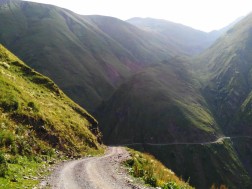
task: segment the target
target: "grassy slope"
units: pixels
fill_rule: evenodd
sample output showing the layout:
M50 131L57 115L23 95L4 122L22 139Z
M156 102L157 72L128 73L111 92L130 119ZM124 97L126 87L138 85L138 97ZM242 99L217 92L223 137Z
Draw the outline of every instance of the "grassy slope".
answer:
M152 66L140 72L120 87L112 97L99 108L96 114L98 119L102 122L101 129L103 131L105 143L121 143L144 142L172 142L176 141L183 142L188 141L188 142L212 140L221 133L215 121L207 107L206 103L195 85L196 85L187 70L184 60L175 59L169 62L164 62L160 65Z
M144 182L149 185L153 187L159 187L163 189L194 189L188 183L177 177L174 172L167 168L153 156L150 155L145 153L141 153L137 151L130 149L129 148L130 155L131 153L131 158L124 163L129 167L129 172L135 177L143 179Z
M127 82L121 86L119 90L113 95L109 101L104 103L98 111L97 116L103 123L109 123L100 125L104 134L104 138L107 143L121 143L144 142L163 143L161 142L209 141L213 140L214 136L221 134L215 121L215 117L211 113L206 102L200 92L193 78L188 71L187 62L179 59L172 61L167 61L162 64L150 67L138 73ZM206 145L187 145L163 146L151 146L145 145L143 150L152 154L168 167L175 171L177 175L181 175L186 181L190 176L190 183L198 188L208 188L214 184L218 186L223 184L231 188L251 188L251 165L247 162L246 158L251 156L245 153L237 149L241 148L248 147L250 143L238 145L226 141L225 143ZM248 100L244 105L249 110L250 104Z
M252 48L251 42L252 36L250 29L251 25L252 16L251 14L239 23L232 29L227 32L227 34L220 39L210 48L208 50L198 57L198 61L202 67L199 71L204 87L205 94L221 126L225 127L227 132L237 132L239 131L244 132L249 131L249 129L231 128L240 125L239 121L243 124L250 124L249 121L239 117L242 116L246 117L245 114L249 114L249 108L244 108L250 104L250 93L252 89L251 81L252 77L252 66L251 62L252 58L251 54ZM244 112L245 109L248 110Z
M1 188L12 188L30 186L39 182L32 179L31 175L38 175L45 170L45 163L41 160L46 160L52 157L67 156L77 156L98 153L103 150L98 143L96 137L91 133L90 129L96 129L97 122L93 117L67 97L51 80L36 72L27 66L20 60L8 51L2 46L0 46L0 87L1 91L0 96L0 159L1 163L0 170L0 182ZM19 182L10 182L15 180Z
M246 169L247 169L240 159L240 155L233 146L233 141L226 140L222 143L213 144L205 145L180 145L158 146L134 146L138 150L148 152L155 155L156 158L162 162L165 166L170 168L174 171L176 175L181 176L185 180L190 180L190 184L200 189L209 188L214 184L217 186L224 185L231 189L240 188L251 188L252 185L250 177Z
M111 94L115 85L123 78L129 74L129 68L119 59L126 56L125 61L129 61L134 62L135 60L117 44L109 39L78 15L66 10L51 6L28 2L13 1L8 4L1 5L0 17L1 33L0 41L30 65L37 70L53 79L61 88L77 102L91 110L105 97Z
M169 41L165 41L157 35L153 35L153 33L146 31L140 29L128 23L112 17L100 16L88 16L84 18L89 20L93 23L103 32L130 52L137 59L140 64L145 65L153 64L153 62L158 62L171 57L175 55L185 53L180 49L173 43Z
M196 59L195 69L202 82L202 90L213 113L217 122L222 128L224 133L229 136L251 136L252 132L251 131L251 111L252 97L251 93L252 87L251 83L252 75L252 66L251 62L252 58L251 54L252 50L251 40L252 38L251 27L252 15L249 15L231 29L227 31L227 34L223 36L213 45L203 53ZM244 169L246 169L250 178L252 177L251 170L251 162L248 161L251 159L251 153L249 149L251 142L249 138L238 138L233 141L233 147L237 153L239 160L243 165Z

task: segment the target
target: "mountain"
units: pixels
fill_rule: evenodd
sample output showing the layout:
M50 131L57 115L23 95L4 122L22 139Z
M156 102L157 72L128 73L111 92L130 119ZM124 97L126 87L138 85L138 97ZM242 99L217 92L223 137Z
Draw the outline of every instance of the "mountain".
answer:
M74 157L84 155L101 153L103 150L96 137L99 133L97 129L97 121L87 112L71 100L48 78L35 71L26 65L19 59L1 45L0 48L0 87L1 89L0 98L0 182L1 188L13 188L27 186L38 182L31 178L23 178L26 176L37 175L41 174L39 170L45 171L45 162L49 163L51 158Z
M252 133L251 132L251 107L252 101L251 97L252 91L251 80L252 66L251 62L252 58L251 54L252 50L252 34L251 30L252 24L252 13L238 23L217 41L213 45L194 60L194 69L200 79L202 86L202 92L208 104L211 111L212 111L216 121L223 131L226 136L233 136L233 146L238 156L244 167L249 174L250 178L252 177L252 165L250 161L252 155L250 150Z
M251 177L247 168L250 162L244 164L244 160L249 157L252 153L243 153L248 150L251 143L251 138L237 138L217 140L223 136L222 130L201 91L200 85L190 69L190 60L182 58L177 58L170 61L166 61L147 68L139 72L126 82L113 94L109 100L104 102L97 110L95 114L97 118L102 124L99 126L103 134L104 143L112 145L127 145L132 148L145 152L151 153L153 155L185 180L190 180L190 183L197 188L209 188L213 185L221 186L223 184L230 188L235 188L240 187L247 188L251 188Z
M192 75L187 70L187 62L182 58L177 58L172 60L163 62L147 68L133 76L130 80L124 83L111 97L111 98L97 109L96 117L102 123L100 128L103 133L105 142L109 144L153 143L182 142L201 142L207 140L215 140L221 133L205 101L197 87L197 83L193 79Z
M176 45L178 49L183 49L187 54L192 55L198 54L208 47L225 31L223 29L219 32L214 32L210 34L199 30L194 29L190 27L172 22L160 19L146 18L140 18L136 17L128 20L126 21L146 31L152 32L156 35L160 36L165 42L171 42Z
M53 79L60 87L63 91L67 94L76 102L89 110L93 111L103 100L107 99L124 80L143 67L157 61L170 58L183 52L171 43L164 42L158 37L148 32L139 29L128 23L115 18L96 16L81 16L65 9L59 8L54 6L16 0L11 0L7 1L1 1L0 8L0 42L16 54L30 66L41 73Z
M252 21L252 15L249 15L241 21L234 27L227 32L227 34L220 38L214 45L199 56L198 59L199 75L203 82L205 96L212 108L212 109L220 124L228 134L237 135L242 134L246 134L250 135L251 133L250 127L251 123L249 119L251 92L252 88L251 81L252 64L250 63L252 59L251 55L252 47L251 43L252 35L251 31Z
M214 183L218 185L224 184L229 188L250 188L252 175L251 152L251 106L252 102L251 81L251 30L252 16L249 15L224 34L210 47L195 58L191 59L178 57L148 67L138 72L128 80L106 101L97 109L96 116L102 123L100 127L104 135L105 142L109 144L125 144L129 146L152 154L186 180L190 178L190 183L198 188L209 188ZM213 141L223 135L232 138L222 141L205 144L203 143Z
M239 22L244 18L246 17L242 16L238 18L234 21L228 25L223 28L222 28L219 30L214 30L208 33L208 35L212 38L217 39L221 36L225 34L226 34L227 31L231 29Z
M109 95L118 81L127 75L129 68L120 61L120 57L125 58L125 61L131 62L135 61L127 52L123 51L119 45L114 43L100 32L96 30L94 26L85 21L82 17L64 9L61 9L53 6L13 0L6 3L2 3L0 9L0 20L1 30L0 41L29 65L43 74L51 78L73 99L80 104L90 109L94 108L104 97ZM103 86L98 88L92 86Z
M130 23L115 18L103 16L82 16L74 13L68 10L53 6L17 0L0 1L0 42L13 52L30 66L41 73L51 78L68 95L76 102L87 109L93 112L100 104L103 100L107 100L121 84L135 73L145 67L162 61L171 59L176 56L181 55L191 55L202 50L202 44L209 40L205 33L188 27L173 23L171 27L165 28L165 30L171 29L167 34L163 34L137 27ZM153 20L153 22L162 22L157 20Z

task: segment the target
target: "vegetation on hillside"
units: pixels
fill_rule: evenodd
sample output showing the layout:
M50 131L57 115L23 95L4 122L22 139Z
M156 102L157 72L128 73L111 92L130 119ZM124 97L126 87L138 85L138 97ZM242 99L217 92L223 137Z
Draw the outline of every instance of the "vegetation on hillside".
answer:
M138 73L116 91L112 97L99 108L95 114L98 119L102 122L101 129L103 133L105 142L109 144L147 143L187 142L199 142L209 140L213 140L221 133L204 99L186 68L186 64L185 60L175 59L172 61L166 61L161 64L149 67Z
M245 170L250 181L250 185L244 186L240 183L237 183L230 187L237 188L251 188L252 168L252 164L248 162L251 157L251 153L249 149L251 142L250 138L252 135L251 127L252 115L251 109L252 99L251 90L252 92L252 66L251 62L252 58L251 54L252 48L252 35L251 31L252 19L252 13L239 22L224 35L215 42L211 47L195 58L192 65L197 77L201 83L202 93L207 102L209 108L213 114L215 120L226 136L233 136L232 142L233 142L232 146L237 153L236 162L240 161L242 168L237 172L242 172L241 170ZM233 173L228 177L232 177L237 175L236 171L231 171L231 167L227 169Z
M236 188L244 188L248 189L251 188L252 184L249 173L246 166L243 163L242 159L248 158L251 153L251 149L248 155L244 155L251 144L251 142L246 144L244 140L239 146L236 140L231 140L227 139L219 143L211 144L179 145L163 145L157 146L147 145L140 145L130 146L130 147L142 152L147 152L153 155L167 167L168 167L176 173L174 174L181 176L185 180L190 179L190 184L198 188L209 188L214 185L219 186L224 185L231 189ZM237 148L242 149L247 145L247 147L241 151L240 149L238 154L237 152ZM240 158L242 153L243 155L241 160ZM233 146L238 146L236 148ZM248 161L247 165L249 165Z
M130 155L131 153L131 158L124 163L129 167L130 167L129 172L135 177L141 178L147 184L153 187L159 187L163 189L192 189L194 188L190 186L188 182L185 182L177 177L174 172L169 169L168 169L161 163L151 155L143 153L138 152L131 149L129 149Z
M97 106L104 100L108 98L123 81L142 67L148 65L170 58L181 51L172 44L166 44L155 35L142 30L126 22L115 18L105 17L82 16L67 10L53 6L24 1L15 0L11 0L0 3L0 42L4 45L34 69L49 77L69 96L76 102L88 110L94 111Z
M111 96L118 86L139 69L148 65L168 59L180 54L188 54L194 47L193 43L199 37L193 37L188 40L184 40L184 37L177 32L167 35L168 39L154 33L140 29L129 23L115 18L102 16L82 16L62 8L30 2L17 0L4 1L0 5L0 42L4 45L33 68L52 79L69 97L86 109L92 111L104 100ZM199 33L205 36L205 32L200 32L187 27L182 27L178 24L173 24L174 28L179 29L184 33L190 32L190 36L198 36ZM179 44L174 39L179 40ZM188 48L183 49L184 45Z
M52 158L75 157L82 155L101 153L102 149L96 138L90 130L99 134L96 127L97 121L83 109L72 101L50 80L27 66L20 60L8 51L2 46L0 46L0 87L1 91L0 96L0 160L1 164L0 169L0 188L13 188L32 185L37 183L39 179L33 179L34 175L40 175L46 165Z
M208 102L209 106L215 114L216 119L225 132L231 135L240 131L251 132L245 128L244 129L236 128L237 125L244 124L240 116L246 117L245 115L247 111L244 112L246 105L249 101L252 88L251 81L252 81L251 72L252 74L251 53L252 47L251 43L252 35L250 29L251 27L252 15L249 15L231 29L227 31L227 34L223 36L213 45L196 59L195 70L198 70L198 75L202 83L204 95ZM234 121L238 119L238 122ZM246 124L250 124L248 121Z

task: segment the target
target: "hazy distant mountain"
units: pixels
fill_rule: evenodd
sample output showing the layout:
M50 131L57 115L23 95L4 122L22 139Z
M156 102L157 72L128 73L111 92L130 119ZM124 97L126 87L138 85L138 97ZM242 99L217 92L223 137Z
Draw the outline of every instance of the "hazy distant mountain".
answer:
M237 18L237 19L228 25L219 30L215 30L208 33L208 34L210 37L211 38L217 39L218 38L224 34L230 29L231 29L239 22L245 17L244 16Z
M168 42L168 41L173 43L180 49L182 49L189 54L196 54L200 52L201 52L212 44L218 37L219 36L209 35L208 33L194 29L193 28L172 22L164 20L149 18L133 18L126 21L146 31L147 31L151 32L161 37L164 41Z

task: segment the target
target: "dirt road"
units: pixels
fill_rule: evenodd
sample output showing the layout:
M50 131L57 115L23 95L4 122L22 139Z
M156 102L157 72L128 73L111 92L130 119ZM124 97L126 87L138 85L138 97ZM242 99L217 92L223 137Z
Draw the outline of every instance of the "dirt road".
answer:
M148 187L139 186L139 184L132 183L131 176L127 175L126 170L119 164L130 156L124 148L120 147L109 147L106 154L100 157L92 157L79 160L71 161L66 163L55 170L50 179L49 184L52 189L133 189L143 189Z

